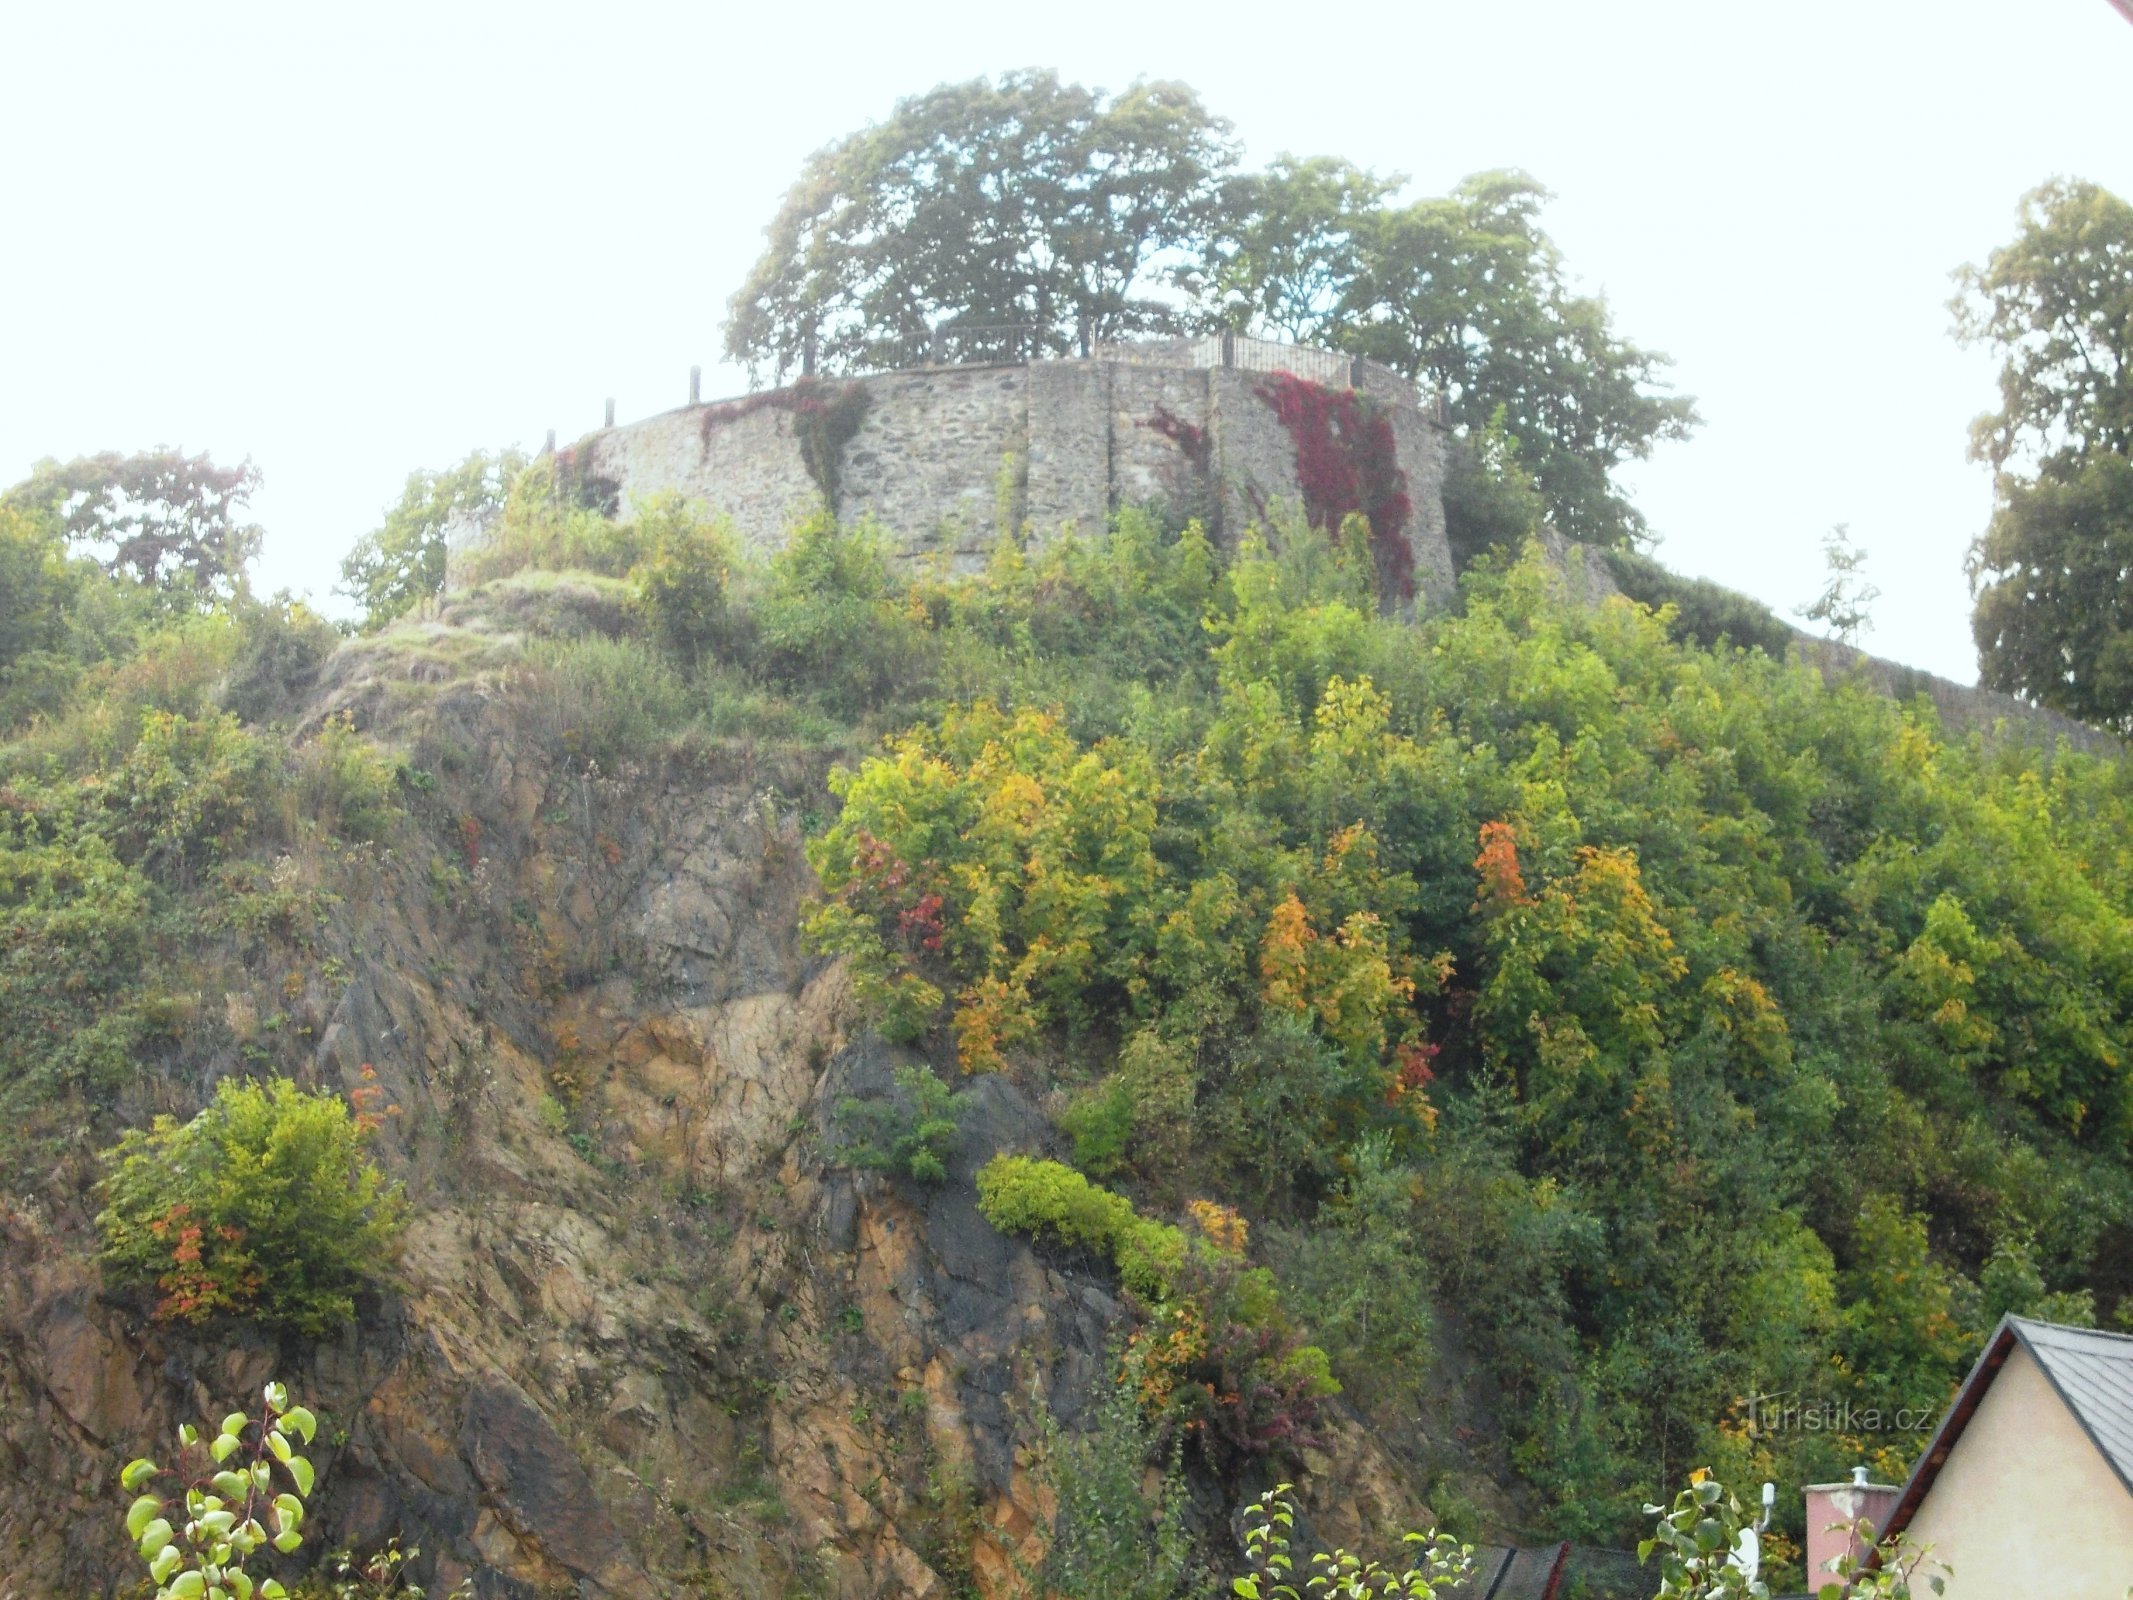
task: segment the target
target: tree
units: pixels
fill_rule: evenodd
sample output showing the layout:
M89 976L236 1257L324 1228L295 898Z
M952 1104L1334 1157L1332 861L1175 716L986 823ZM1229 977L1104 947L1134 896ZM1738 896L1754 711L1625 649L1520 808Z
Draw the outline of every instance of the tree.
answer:
M1365 270L1365 252L1382 205L1404 180L1382 177L1332 157L1300 159L1284 153L1263 173L1240 175L1223 187L1221 227L1210 241L1206 274L1199 287L1208 318L1220 326L1302 344L1339 343L1352 329L1355 285Z
M165 608L176 612L211 611L246 592L246 567L259 551L262 529L239 518L262 479L249 460L230 468L217 467L206 454L188 457L173 447L127 456L109 452L68 462L43 461L0 502L48 514L67 542L91 550L112 576L130 578Z
M1624 460L1646 458L1657 441L1685 437L1697 420L1692 399L1657 392L1665 357L1630 344L1613 333L1604 301L1572 292L1557 250L1536 220L1549 192L1523 173L1499 170L1467 178L1450 195L1379 213L1365 235L1359 276L1350 285L1335 337L1340 344L1443 392L1457 424L1478 433L1495 422L1518 441L1521 462L1541 489L1553 524L1567 537L1603 545L1627 545L1642 531L1644 521L1610 480Z
M1870 607L1882 592L1863 575L1868 552L1852 543L1846 524L1835 526L1823 541L1827 579L1820 595L1794 613L1803 619L1825 625L1833 638L1844 644L1854 643L1859 632L1871 627Z
M364 606L366 627L377 628L442 590L446 570L448 529L456 522L475 520L500 512L515 478L527 463L523 453L509 449L493 453L475 451L456 467L436 472L420 470L410 474L399 502L387 512L384 524L361 539L342 562L342 582L338 590Z
M899 103L888 120L842 139L811 158L767 231L768 246L730 306L727 354L780 381L794 369L849 372L913 365L935 352L958 361L1088 352L1096 340L1171 329L1178 320L1177 296L1166 291L1174 271L1201 257L1219 182L1236 161L1228 124L1209 115L1191 89L1176 83L1138 83L1113 99L1038 71L945 86Z
M2133 205L2090 182L2054 179L2022 197L2018 238L1992 254L1984 267L1966 266L1956 273L1962 292L1951 305L1959 341L1989 344L2005 357L1999 381L2001 407L1973 423L1971 455L2001 470L2021 452L2043 459L2058 451L2133 453Z
M1963 291L1952 305L1961 342L1987 344L2001 354L2000 407L1972 425L1971 455L1995 469L1996 510L1967 557L1982 684L2120 729L2133 726L2133 609L2125 597L2133 569L2133 205L2089 182L2056 179L2023 197L2018 238L1957 276Z

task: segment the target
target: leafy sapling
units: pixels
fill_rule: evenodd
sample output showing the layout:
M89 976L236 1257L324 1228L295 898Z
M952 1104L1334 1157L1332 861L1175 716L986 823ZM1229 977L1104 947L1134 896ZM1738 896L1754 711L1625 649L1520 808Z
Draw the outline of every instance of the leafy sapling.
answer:
M1297 1585L1288 1532L1294 1525L1295 1508L1287 1497L1293 1486L1283 1482L1253 1503L1245 1512L1245 1541L1252 1572L1232 1579L1232 1593L1244 1600L1422 1600L1453 1591L1474 1572L1473 1548L1444 1533L1409 1532L1404 1539L1412 1565L1402 1570L1374 1560L1367 1562L1343 1549L1316 1552L1308 1561L1309 1574Z
M257 1581L245 1570L247 1562L267 1546L286 1554L301 1546L305 1501L314 1487L314 1468L297 1449L312 1444L317 1421L307 1408L291 1405L287 1389L278 1382L266 1384L257 1416L233 1411L204 1442L201 1429L180 1425L178 1468L167 1470L146 1456L129 1462L120 1475L121 1488L132 1496L125 1525L156 1586L156 1600L284 1600L287 1590L274 1578Z
M1845 1553L1834 1562L1831 1575L1815 1591L1818 1600L1918 1600L1926 1594L1943 1595L1954 1569L1933 1557L1929 1549L1913 1546L1903 1534L1876 1543L1876 1531L1870 1519L1861 1518L1848 1529L1853 1534ZM1810 1573L1810 1580L1824 1575Z
M1700 1468L1690 1474L1689 1483L1669 1507L1647 1504L1643 1510L1657 1519L1652 1536L1637 1545L1640 1563L1659 1553L1660 1584L1656 1600L1767 1600L1770 1592L1757 1573L1755 1560L1743 1558L1742 1532L1753 1527L1753 1519L1719 1481Z

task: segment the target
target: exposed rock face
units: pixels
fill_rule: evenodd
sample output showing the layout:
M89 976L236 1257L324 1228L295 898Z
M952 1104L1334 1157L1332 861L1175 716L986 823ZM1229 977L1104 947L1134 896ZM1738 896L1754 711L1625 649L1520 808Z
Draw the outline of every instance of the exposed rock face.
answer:
M822 794L820 766L726 754L612 774L535 755L504 692L477 671L427 703L424 759L439 768L414 840L380 856L333 914L346 977L316 1005L313 1081L348 1090L369 1062L400 1111L380 1137L414 1204L394 1290L363 1299L357 1324L326 1344L160 1326L99 1287L85 1163L22 1186L0 1215L0 1538L15 1554L0 1575L0 1599L109 1592L136 1579L112 1484L126 1458L168 1448L176 1423L226 1411L278 1376L321 1414L314 1549L401 1536L423 1548L417 1575L443 1588L469 1576L481 1596L930 1595L1011 1587L1039 1556L1049 1507L1026 1453L1033 1394L1071 1423L1102 1376L1120 1309L1107 1276L1086 1262L1046 1261L978 1216L970 1176L995 1149L1044 1149L1052 1136L1026 1093L1002 1077L979 1082L951 1181L930 1188L848 1172L829 1161L829 1118L839 1097L885 1087L898 1055L858 1025L842 974L802 950L798 912L811 887L799 817ZM1327 1531L1353 1538L1359 1514L1395 1524L1420 1513L1389 1458L1351 1429L1319 1465L1338 1493ZM408 664L351 648L327 672L319 706L355 708L391 738L392 675Z

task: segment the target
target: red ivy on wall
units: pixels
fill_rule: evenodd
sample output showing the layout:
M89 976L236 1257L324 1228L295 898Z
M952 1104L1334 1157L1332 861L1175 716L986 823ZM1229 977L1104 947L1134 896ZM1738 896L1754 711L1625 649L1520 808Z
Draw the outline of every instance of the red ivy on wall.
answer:
M1196 471L1204 477L1211 468L1211 441L1207 430L1181 418L1164 406L1158 405L1151 416L1140 420L1138 425L1150 429L1176 446Z
M768 408L789 412L806 469L834 511L841 486L838 467L843 447L856 433L870 405L870 391L861 383L829 383L803 376L790 387L761 392L732 401L703 408L698 427L706 446L714 430Z
M1335 390L1284 371L1275 373L1254 391L1274 412L1294 441L1298 477L1309 523L1335 536L1347 515L1363 514L1370 527L1381 595L1411 598L1415 591L1412 551L1404 534L1412 512L1405 474L1398 468L1393 424L1385 411L1352 389Z

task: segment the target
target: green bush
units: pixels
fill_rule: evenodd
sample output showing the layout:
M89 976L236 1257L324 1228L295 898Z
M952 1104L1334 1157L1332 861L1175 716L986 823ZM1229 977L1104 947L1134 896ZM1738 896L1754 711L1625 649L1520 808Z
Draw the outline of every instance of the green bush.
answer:
M29 1107L55 1091L108 1090L133 1070L134 1050L150 1026L137 985L150 961L154 893L151 884L88 825L70 793L0 786L0 999L0 1109L10 1141L30 1120Z
M467 555L465 576L469 585L507 576L527 568L588 571L614 577L624 577L645 554L643 541L633 525L615 523L610 488L582 477L574 468L574 457L553 456L540 458L518 473L505 496L502 509L480 543Z
M946 1160L952 1155L959 1133L964 1095L953 1090L927 1067L909 1066L896 1068L892 1095L873 1099L841 1098L834 1115L839 1137L837 1158L856 1168L903 1173L920 1181L939 1182L947 1176Z
M194 1323L229 1314L316 1338L353 1319L355 1291L382 1276L402 1222L402 1200L364 1148L375 1121L336 1095L307 1093L286 1080L258 1083L225 1078L209 1106L187 1123L159 1116L149 1130L131 1130L107 1153L99 1221L106 1270L114 1286L153 1293L156 1319Z
M122 855L151 871L185 880L201 865L223 858L243 844L256 822L275 777L271 749L228 712L191 717L174 712L150 710L142 714L138 737L103 786L110 835Z
M249 606L238 612L236 642L219 696L222 707L251 724L267 723L291 716L317 679L321 666L339 644L340 636L332 624L303 604L283 597L271 603Z
M1166 1455L1158 1429L1144 1417L1139 1398L1142 1363L1135 1352L1112 1351L1116 1376L1103 1378L1080 1431L1068 1432L1040 1402L1035 1477L1052 1494L1055 1508L1041 1572L1041 1593L1063 1600L1171 1600L1186 1589L1193 1548L1187 1516L1190 1504L1175 1445ZM1143 1488L1150 1464L1164 1460L1166 1468L1155 1496Z
M1129 1200L1092 1183L1080 1173L1057 1162L1018 1156L997 1156L977 1173L979 1211L1000 1231L1052 1238L1065 1246L1087 1249L1114 1258L1124 1272L1129 1251L1136 1275L1127 1282L1138 1292L1161 1298L1169 1282L1153 1269L1164 1253L1184 1254L1184 1236L1174 1228L1166 1231L1175 1240L1174 1249L1146 1234L1164 1227L1140 1218Z
M290 774L290 786L297 805L329 835L365 843L382 840L401 813L398 796L398 767L356 731L351 716L345 712L325 718L316 737L297 752Z
M692 707L690 691L675 666L644 641L632 638L612 639L596 634L572 638L536 640L529 645L517 688L533 727L544 741L572 756L612 766L656 748L688 722Z
M1795 631L1767 607L1749 597L1711 581L1674 574L1646 555L1614 548L1603 556L1621 592L1657 612L1666 606L1674 609L1668 624L1671 637L1712 649L1727 644L1746 649L1759 649L1774 660L1785 658Z
M869 524L844 529L826 512L792 529L787 544L770 562L767 587L757 607L762 669L776 683L812 694L828 711L850 718L899 698L914 700L925 674L926 631L904 602L903 586L891 568L886 538Z
M729 525L700 518L677 494L658 497L641 508L638 523L648 553L634 572L639 608L658 641L692 674L710 659L738 660L747 655L753 632L753 618L735 591L742 571L739 550Z

